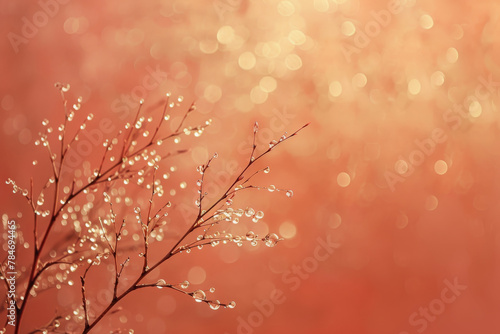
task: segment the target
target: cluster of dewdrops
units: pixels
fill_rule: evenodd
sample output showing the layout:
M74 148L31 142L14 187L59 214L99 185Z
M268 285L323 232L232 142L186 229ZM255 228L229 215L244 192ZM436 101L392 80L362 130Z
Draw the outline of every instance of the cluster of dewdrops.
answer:
M163 157L152 144L151 148L137 149L141 137L150 137L151 142L159 146L163 145L164 138L154 138L158 131L153 133L146 129L147 125L153 122L153 117L140 116L134 124L129 123L125 124L125 130L133 128L135 132L127 151L120 158L112 155L105 159L110 162L120 164L120 169L113 175L108 177L108 181L120 177L127 186L133 178L135 183L148 189L154 188L154 194L159 197L163 196L165 191L161 182L170 178L170 173L177 172L177 167L173 166L151 183L146 181L149 166L157 170ZM69 206L67 210L63 215L62 225L66 225L68 221L71 221L76 232L81 232L83 225L88 228L88 232L92 235L98 234L100 229L93 228L87 216L88 211L93 208L93 202L96 198L95 193L99 190L95 189L85 189L88 201L82 208L77 205L73 207ZM82 187L83 183L81 177L86 177L89 183L100 176L98 169L91 170L89 162L84 162L82 170L75 170L76 185ZM192 134L197 137L201 135L207 126L211 124L213 120L209 119L202 125L195 127L187 126L181 132L186 135ZM124 133L120 131L114 138L104 140L103 145L106 149L105 156L120 142L118 137ZM124 196L124 188L120 187L118 196L114 193L116 203L124 202L126 206L131 206L134 202L129 196ZM80 109L83 98L79 97L67 117L68 121L72 121L74 117L74 112ZM152 232L152 237L160 242L163 238L163 231L161 227ZM48 146L47 134L42 134L40 140L35 141L36 145ZM180 95L175 101L168 104L169 108L179 107L184 98ZM69 91L69 85L57 83L56 87L63 92ZM81 126L82 131L86 126L86 122L93 120L93 115L89 114ZM52 128L48 127L49 121L45 120L41 123L47 127L46 133L52 133ZM130 171L140 163L145 163L145 167L138 170ZM162 123L171 119L168 113L163 113ZM175 136L172 142L179 144L180 136ZM78 219L77 213L81 209L83 222ZM177 193L175 189L170 189L169 195L173 196ZM180 187L184 190L187 186L186 182L181 182ZM88 239L93 243L92 247L96 247L95 241L92 237ZM63 132L65 127L62 123L58 129ZM69 187L64 187L65 195L70 191ZM196 106L192 105L188 112L194 111ZM138 241L139 235L134 234L134 240ZM104 219L104 224L108 225L110 220ZM43 192L39 200L43 203ZM61 204L65 204L65 199L61 199ZM105 214L101 208L99 215ZM63 139L63 135L59 135L59 140ZM48 209L42 213L48 215ZM141 106L145 100L140 100ZM111 192L117 192L114 187ZM127 235L127 229L122 234ZM170 98L171 93L165 95ZM74 140L79 140L77 135Z
M214 293L216 288L212 287L207 290L198 289L191 292L184 292L193 297L196 302L203 302L207 303L212 310L218 310L220 307L233 309L237 304L233 301L226 304L222 303L218 300L211 300L207 298L208 293ZM165 287L173 287L182 290L186 290L190 286L190 282L186 280L181 283L174 285L167 284L164 279L159 279L155 284L157 288L161 289Z
M207 223L208 228L204 230L204 234L200 234L193 243L187 244L179 247L179 252L183 252L190 253L192 248L202 249L205 245L209 245L215 247L221 244L227 244L233 241L237 246L241 247L244 242L248 242L253 246L257 246L259 241L262 241L267 247L274 247L279 241L284 240L274 233L269 233L261 239L260 237L252 231L248 231L245 235L234 235L224 230L222 231L214 231L213 233L209 233L209 229L222 222L231 222L237 225L242 217L249 217L255 224L264 217L264 212L256 210L248 206L246 209L234 209L230 207L223 210L221 209L217 210L211 218L212 223L204 222L202 218L198 223L200 224Z
M231 222L237 225L242 217L250 218L252 222L257 223L264 217L264 212L256 210L250 207L236 209L232 207L233 203L233 198L236 192L246 187L241 184L234 188L234 193L225 200L226 209L219 209L209 218L205 221L202 217L198 222L199 225L209 226L203 235L199 235L195 243L183 245L179 247L179 251L190 252L192 248L196 247L201 250L204 245L210 244L213 248L221 243L226 244L230 242L234 242L241 247L246 240L253 246L257 246L260 239L267 247L274 247L279 241L284 240L274 233L268 233L265 237L261 238L252 231L248 231L245 235L240 235L234 236L230 233L216 231L212 234L207 233L210 228L221 222ZM293 197L293 190L278 189L273 184L267 187L245 186L260 189L266 189L270 192L279 191L285 192L287 197ZM196 183L200 197L195 200L195 205L201 209L201 200L207 193L202 194L203 179L199 179ZM203 176L209 164L197 166L197 171ZM266 174L270 172L270 167L265 167L254 174L261 172ZM254 127L254 133L258 130L257 122ZM271 149L279 142L272 143ZM218 158L217 152L212 158ZM284 135L280 141L286 139Z
M200 235L196 238L198 242L205 242L209 243L213 248L221 243L226 244L233 241L238 246L242 246L244 241L248 241L253 246L257 246L259 240L264 242L266 246L270 247L274 247L279 241L283 240L277 234L273 233L268 233L265 237L261 238L256 234L252 231L248 231L244 236L233 236L232 234L225 231L220 232L216 231L215 233L209 234ZM203 248L203 244L200 244L196 247L199 249Z
M51 288L61 289L65 285L76 285L71 277L80 265L101 265L101 259L107 259L111 254L104 243L111 237L108 227L114 226L116 215L108 209L94 207L99 190L95 187L86 188L83 192L85 196L83 203L78 204L66 203L73 190L68 185L62 188L62 197L58 204L65 206L60 223L63 227L69 224L80 236L76 242L50 251L49 255L54 261L61 256L72 260L72 264L61 264L54 266L46 276L35 283L30 295L35 296L42 291ZM152 133L147 128L154 118L141 116L133 124L127 123L124 128L126 132L131 128L134 132L127 150L118 156L113 155L113 148L120 143L119 137L125 133L122 129L114 138L103 140L104 158L109 163L116 164L117 171L109 176L108 181L121 178L125 186L133 180L138 185L153 191L154 196L162 197L166 192L161 182L170 178L170 173L177 172L177 166L172 166L152 182L148 182L146 178L151 175L151 169L157 170L164 156L157 150L165 140L157 136L158 128ZM242 247L244 240L255 246L261 241L268 247L274 247L281 239L274 233L270 233L261 238L252 231L248 231L245 235L235 236L224 231L208 233L209 228L222 221L238 224L242 217L250 218L255 224L264 217L264 212L248 207L235 209L231 207L232 199L228 198L225 203L228 207L223 210L217 210L212 217L213 221L203 235L199 235L194 244L179 247L179 252L190 252L193 247L200 249L205 245L215 246L232 242ZM90 183L101 176L99 169L92 169L87 160L81 168L74 171L74 186L85 187L84 180ZM191 296L198 302L205 302L214 310L221 308L234 308L236 304L233 300L225 305L218 300L207 299L207 294L215 292L215 287L206 291L200 289L185 293ZM126 192L124 186L110 188L109 193L103 192L104 203L124 204L129 207L135 202L129 197L125 196ZM148 218L160 227L151 232L152 240L161 241L164 237L162 227L166 221L160 221L169 214L164 212ZM46 147L51 153L48 135L54 132L47 119L43 119L42 124L46 129L35 142L36 146ZM196 127L183 127L181 134L199 137L213 120L207 120L204 124ZM39 210L45 203L44 193L42 190L36 200L35 213L43 217L50 216L50 210ZM74 121L75 112L81 109L82 98L78 97L76 101L66 113L66 122ZM83 310L81 306L76 308L72 314L64 318L67 322L72 318L77 322L83 321ZM26 198L29 194L28 190L20 187L12 180L8 178L7 183L12 185L14 193L21 193ZM266 187L255 187L271 191L285 191L288 197L293 196L293 191L278 189L273 185ZM57 127L58 132L57 137L60 142L64 140L66 126L62 124ZM90 113L80 126L79 130L84 130L89 122L95 117ZM62 93L69 92L69 84L55 83ZM176 101L168 104L169 109L177 106L184 100L181 95ZM136 206L134 210L138 223L142 220L140 207ZM185 281L175 286L184 291L189 287L189 282ZM162 278L155 284L159 289L169 285ZM44 189L55 183L55 177L50 177ZM164 112L162 122L170 120L171 116ZM143 140L150 140L150 145L140 148ZM175 136L172 141L177 145L181 140L180 136ZM56 161L58 155L50 153L50 158L52 162ZM198 170L202 175L206 166L199 166ZM133 235L133 241L138 241L140 237L137 233ZM185 190L187 183L181 181L180 188ZM131 170L139 164L146 164L137 170ZM126 236L129 232L124 228L121 235ZM274 141L269 144L272 149L278 142ZM175 195L175 189L171 189L169 195ZM197 184L200 188L203 180L198 180ZM73 139L78 142L78 132ZM193 104L187 113L195 109ZM268 166L262 172L269 173ZM59 319L53 326L59 327ZM244 188L239 185L234 191ZM172 206L168 201L166 208ZM39 164L35 159L33 165Z
M76 262L70 265L62 264L52 267L50 275L46 275L44 279L38 280L31 291L31 295L36 296L39 292L54 287L60 290L64 284L72 286L76 283L68 277L78 268L78 263L85 263L98 266L103 258L109 257L109 250L99 245L110 237L103 226L111 226L114 221L114 214L107 212L102 208L92 214L104 218L100 220L101 226L92 222L91 215L96 197L97 188L88 188L84 190L85 200L83 204L74 204L66 203L68 197L73 189L66 185L62 190L63 197L58 202L66 207L61 215L60 224L66 227L69 223L76 233L80 234L78 241L60 249L52 249L48 255L54 260L62 256L69 258ZM121 157L121 169L125 170L143 161L150 167L157 169L162 157L154 147L145 149L134 155ZM78 188L84 186L83 178L90 182L101 175L97 169L91 170L89 162L84 162L82 168L74 171L75 184ZM35 142L35 146L42 146L50 149L49 134L54 132L47 119L43 119L42 124L46 129ZM130 197L125 197L125 187L113 187L110 191L116 203L125 203L128 207L134 203ZM133 126L135 130L143 130L137 133L137 137L148 137L151 133L144 127L153 121L152 117L140 117ZM45 203L44 190L36 198L35 214L45 217L50 215L50 210L41 208ZM208 119L203 125L196 127L186 127L181 131L185 135L192 134L197 137L201 135L206 127L210 125L212 121ZM78 97L77 102L72 105L66 116L66 120L70 122L74 120L75 112L81 109L82 98ZM152 184L146 183L147 190L154 186L154 194L160 197L165 193L160 179L156 179ZM26 198L29 194L28 190L17 185L10 177L5 183L12 185L13 193L20 193ZM130 174L130 177L135 177L138 185L145 183L146 170L143 168ZM107 153L113 149L119 142L118 136L123 132L119 132L117 136L110 140L106 139L103 143ZM163 231L161 226L166 222L162 221L158 229L151 232L152 240L163 241ZM57 137L59 141L63 141L66 127L63 123L56 128L59 132ZM68 92L70 88L69 84L56 83L55 86L63 93ZM94 114L89 114L78 129L84 130L88 122L94 118ZM138 139L133 139L128 151L132 153L138 144ZM169 103L168 107L173 108L183 101L183 97L179 96L176 102ZM50 177L44 189L55 183L55 177ZM155 143L158 147L163 144L163 139L155 139ZM49 155L53 163L57 158L56 153ZM165 181L170 175L167 171L161 176ZM124 177L122 182L126 185L130 182L130 178ZM168 121L171 115L163 114L163 120ZM110 196L104 193L105 202L110 202ZM84 251L89 250L100 253L89 255ZM112 156L107 159L112 163L116 161L116 157ZM180 142L180 137L176 136L173 140L176 144ZM178 169L172 165L168 171L174 172ZM168 214L164 214L153 217L158 220ZM125 236L129 233L125 228L121 233ZM139 234L134 234L134 242L139 238ZM186 188L187 184L182 181L181 188ZM127 123L124 129L130 129L131 124ZM73 140L78 142L78 133ZM37 165L38 161L34 160L32 165ZM193 105L189 111L195 110Z
M52 288L55 288L59 290L66 285L72 286L76 284L71 278L71 273L75 272L79 264L74 263L70 264L61 264L57 265L50 270L50 274L46 275L40 279L36 281L30 293L32 297L36 297L39 293ZM51 259L56 252L54 251L50 253Z
M22 195L24 197L28 197L29 193L28 189L23 188L17 185L15 181L10 178L8 178L6 182L6 184L10 184L12 186L12 190L14 194L18 193ZM39 196L36 202L37 206L34 212L37 215L42 217L46 217L50 215L50 210L42 210L38 207L44 204L44 198L43 191ZM54 178L50 178L48 182L49 183L51 184L55 182Z

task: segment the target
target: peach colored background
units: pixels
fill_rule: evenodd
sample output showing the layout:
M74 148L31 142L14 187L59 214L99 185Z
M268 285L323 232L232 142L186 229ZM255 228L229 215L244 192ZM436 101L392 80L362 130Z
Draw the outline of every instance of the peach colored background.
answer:
M31 19L42 8L38 2L0 1L1 68L0 92L1 180L11 177L25 187L31 175L45 176L47 171L30 163L36 158L43 166L43 154L32 144L45 117L56 123L62 116L61 98L53 86L56 81L71 83L68 99L84 98L82 111L123 123L112 107L115 100L143 83L148 66L167 73L167 80L147 95L146 104L155 104L166 91L185 96L185 105L196 99L201 119L212 118L214 123L194 145L197 153L187 155L181 177L194 187L195 167L216 150L219 154L218 169L233 160L241 165L246 158L244 151L255 120L276 137L311 121L309 127L266 159L273 172L259 180L295 190L292 200L280 194L258 194L251 204L267 213L264 220L271 230L294 236L274 248L222 247L194 252L163 267L161 277L184 280L193 267L202 267L208 277L199 287L216 287L215 298L237 301L236 309L213 311L187 297L164 290L142 291L125 299L122 312L107 317L96 332L132 328L138 333L247 333L239 328L242 319L254 321L253 333L419 333L420 327L409 322L409 316L441 296L446 280L468 286L426 329L424 333L499 333L500 300L500 244L498 222L500 215L499 84L483 99L473 100L481 80L500 82L499 47L498 43L500 6L496 1L406 1L400 13L389 15L390 23L380 26L372 14L388 8L390 1L323 0L185 1L69 1L59 6L52 17L16 51L7 34L21 34L24 17ZM44 325L56 308L64 309L80 302L78 289L62 297L57 292L39 297L29 310L32 327ZM319 240L329 237L341 246L299 283L299 289L283 273L313 256ZM399 176L403 180L388 188L386 173L404 172L404 161L416 156L419 142L427 140L435 129L442 129L446 139L435 146L411 175ZM3 183L1 213L13 217L21 212L20 224L29 229L30 220L26 204ZM255 303L270 298L272 289L281 289L285 300L259 322ZM377 25L363 45L355 42L358 32ZM349 46L358 48L349 58L341 51ZM245 58L245 51L255 55L255 67ZM465 104L463 115L448 110ZM192 198L180 192L177 200Z

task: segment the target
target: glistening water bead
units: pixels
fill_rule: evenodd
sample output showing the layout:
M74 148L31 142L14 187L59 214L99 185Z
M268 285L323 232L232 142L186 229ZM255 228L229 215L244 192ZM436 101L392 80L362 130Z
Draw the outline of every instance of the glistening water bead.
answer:
M265 245L269 247L273 247L277 244L280 239L279 236L274 233L270 233L272 234L265 235L267 236L262 240L265 241Z
M245 215L248 217L250 217L254 215L255 214L255 210L252 208L246 208L245 211Z
M166 283L165 280L161 279L159 279L156 284L157 286L157 288L162 289Z
M248 231L246 234L246 239L249 241L251 241L255 239L256 237L255 233L252 231Z
M206 295L204 291L202 290L195 290L192 295L196 302L201 302L205 300L206 300Z
M216 301L210 301L209 304L210 308L214 310L216 310L220 308L220 301L218 300L214 300Z

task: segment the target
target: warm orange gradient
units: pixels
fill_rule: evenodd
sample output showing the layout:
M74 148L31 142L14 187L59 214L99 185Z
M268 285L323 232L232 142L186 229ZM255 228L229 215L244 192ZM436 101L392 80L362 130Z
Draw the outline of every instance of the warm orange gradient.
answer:
M500 177L500 61L500 5L497 1L325 0L91 1L46 0L27 2L0 0L0 61L1 211L4 220L14 217L29 237L32 223L29 206L4 182L8 177L27 188L31 176L39 190L51 171L46 153L34 144L45 118L58 125L64 115L60 94L54 87L55 81L71 84L67 97L72 104L82 95L81 112L95 114L94 126L106 137L133 118L139 98L145 98L145 106L153 108L167 91L183 96L185 109L194 100L198 107L193 123L210 118L214 121L200 138L179 143L192 150L179 159L172 200L192 204L197 167L216 151L220 157L213 167L221 185L246 163L252 143L253 122L261 124L257 144L263 148L286 131L291 132L311 121L309 126L266 158L272 172L256 180L263 185L272 184L295 192L291 199L280 193L247 193L246 202L265 213L261 226L249 225L261 234L272 230L287 239L274 248L228 245L183 254L159 269L150 279L191 280L194 288L216 287L215 299L237 301L237 308L216 310L166 289L139 290L120 303L122 310L105 318L94 333L134 329L136 333L249 333L430 334L499 333L500 293ZM24 320L26 332L46 324L56 312L68 313L81 302L78 272L72 277L76 286L50 291L32 299ZM96 309L107 293L104 277L93 276ZM76 165L95 160L96 150L75 158ZM19 262L28 259L33 248L21 250ZM179 187L180 181L187 181L187 189ZM174 231L185 229L182 220Z

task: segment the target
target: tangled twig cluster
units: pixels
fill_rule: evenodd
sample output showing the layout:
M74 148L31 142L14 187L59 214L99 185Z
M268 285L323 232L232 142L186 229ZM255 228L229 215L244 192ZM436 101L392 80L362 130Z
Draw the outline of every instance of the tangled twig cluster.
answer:
M162 162L172 156L184 153L186 149L170 149L180 141L180 137L192 135L199 137L212 120L197 126L185 126L189 115L197 109L192 103L176 126L165 127L170 121L170 112L181 106L182 96L174 100L168 93L159 120L143 115L141 102L134 119L113 137L102 142L103 152L93 169L88 161L79 169L74 170L68 167L69 155L78 143L81 133L95 116L87 114L73 135L69 129L81 107L82 99L78 98L74 104L69 103L65 95L70 86L57 83L56 87L61 93L65 113L64 122L53 129L47 120L43 121L44 131L34 144L43 146L48 153L52 173L39 192L35 193L33 177L28 188L19 187L11 178L6 182L12 186L13 193L18 193L27 200L33 215L33 233L31 237L24 226L18 226L16 242L32 250L32 263L18 278L18 293L21 297L15 298L16 328L15 332L19 334L29 301L43 291L67 285L81 289L81 305L70 314L58 314L44 326L34 331L61 333L72 331L88 333L107 315L116 311L115 305L132 292L144 288L167 288L192 297L195 301L206 303L211 309L235 308L235 301L223 302L206 296L215 290L189 290L190 282L168 283L166 279L160 279L155 282L147 282L149 274L175 255L204 247L235 242L239 246L246 242L254 246L261 242L270 247L282 240L275 232L260 237L252 231L237 236L218 228L223 224L237 224L245 218L257 223L265 214L250 207L236 208L232 204L236 195L248 189L265 189L271 192L282 191L289 197L294 196L291 190L277 188L273 185L262 187L252 185L251 180L259 173L269 173L269 167L252 170L255 164L278 146L297 134L301 129L272 141L262 153L258 153L255 140L259 127L256 122L253 129L253 144L251 154L245 166L223 192L210 201L205 186L206 176L217 153L204 164L198 167L199 179L196 183L198 194L194 203L197 213L183 234L179 234L163 256L154 255L151 249L153 243L161 244L166 238L167 217L175 205L162 199L165 195L165 184L176 169L172 167L162 174ZM106 263L112 288L110 296L101 310L92 306L87 285L88 274L102 263ZM132 260L130 255L138 251L142 265L131 281L123 282L121 278ZM149 194L146 202L127 195L127 188L135 186ZM9 291L6 279L7 265L6 258L1 265L1 276ZM79 282L72 280L77 271L81 273ZM183 181L181 188L187 187Z

